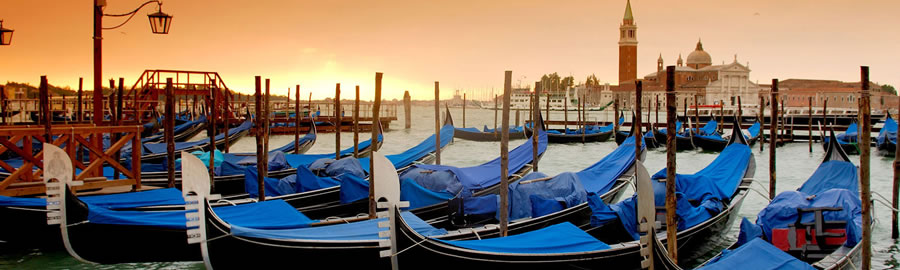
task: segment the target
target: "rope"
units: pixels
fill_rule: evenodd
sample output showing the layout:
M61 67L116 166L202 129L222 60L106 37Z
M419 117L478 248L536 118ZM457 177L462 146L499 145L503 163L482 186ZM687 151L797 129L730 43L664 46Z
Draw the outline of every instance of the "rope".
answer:
M763 197L766 201L771 202L771 199L768 198L768 195L752 187L748 188L753 191L757 194Z
M897 208L892 207L892 205L888 203L889 200L882 195L877 192L873 191L870 192L875 195L876 195L881 198L881 200L875 199L873 200L876 201L877 201L883 204L894 212L900 212Z
M422 243L428 239L426 238L422 240L396 253L392 254L391 253L391 257L393 257L397 256L406 251L421 244Z

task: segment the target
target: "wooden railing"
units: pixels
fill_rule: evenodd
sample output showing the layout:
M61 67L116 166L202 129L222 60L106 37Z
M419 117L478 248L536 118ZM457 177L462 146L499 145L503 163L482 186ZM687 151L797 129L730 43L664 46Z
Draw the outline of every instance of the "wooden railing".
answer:
M79 172L73 172L74 179L85 181L84 185L76 187L77 190L94 189L114 186L131 185L134 190L141 189L140 176L140 164L141 150L140 135L142 130L142 126L108 126L104 127L82 126L53 126L50 133L52 139L51 144L58 146L67 152L75 167ZM47 164L43 164L43 150L34 154L32 141L45 142L45 129L32 126L7 126L0 129L0 154L10 152L23 159L23 165L16 168L0 159L0 167L12 173L0 182L0 195L9 196L19 196L41 194L45 192L45 187L41 180L42 172ZM132 164L130 169L125 167L115 155L129 142L133 145L130 159ZM116 175L122 174L124 179L107 180L103 173L104 164L112 167ZM103 140L104 134L108 134L111 139L109 148L103 150ZM86 152L88 159L83 159Z

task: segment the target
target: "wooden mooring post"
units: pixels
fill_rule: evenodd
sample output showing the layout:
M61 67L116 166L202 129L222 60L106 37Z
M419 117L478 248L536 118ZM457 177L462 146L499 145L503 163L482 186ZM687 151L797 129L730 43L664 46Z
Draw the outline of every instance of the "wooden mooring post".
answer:
M809 152L811 153L813 152L813 148L812 144L813 140L812 119L813 114L812 109L812 97L808 97L808 133L809 135L808 140Z
M174 96L174 91L172 83L172 78L166 78L165 115L164 120L165 126L164 137L167 147L167 172L168 188L175 188L175 156L174 129L175 119L174 121L175 110L174 105L175 101Z
M409 91L405 91L404 94L403 101L405 117L405 129L410 129L411 127L411 97L409 93Z
M354 157L359 159L359 122L360 100L360 89L359 85L356 85L355 90L355 100L353 112L353 118L354 142L353 140L354 148Z
M374 103L372 107L373 121L373 125L377 125L380 120L380 107L381 103L382 81L383 74L380 72L375 72L375 92ZM374 158L369 158L369 163L370 170L369 177L374 181L370 181L369 192L369 218L372 219L376 218L376 204L374 190L376 183L375 173ZM371 130L371 152L374 153L378 147L377 141L379 129L374 126Z
M341 111L342 111L340 99L340 83L337 83L335 89L334 108L335 130L335 160L340 159L341 145L341 128L342 118ZM374 140L371 142L375 142Z
M47 76L44 75L40 77L39 93L40 105L42 113L40 119L41 123L44 127L44 142L48 143L52 143L51 128L51 124L52 114L50 111L49 91L48 86Z
M635 131L633 135L635 139L636 155L634 160L640 160L641 146L643 142L642 139L642 108L642 81L639 80L635 82L635 108L634 119Z
M264 122L263 125L264 132L263 135L263 142L264 152L262 153L264 157L262 165L263 171L263 176L267 178L268 172L268 162L267 157L269 150L270 117L271 112L270 85L270 80L268 77L265 81L265 91L264 102L263 106L264 110L262 118Z
M300 85L299 84L295 86L295 111L294 109L295 115L294 121L295 126L294 133L294 154L300 154L299 149L300 145L299 144L299 137L301 122L300 99L300 93L299 89ZM310 128L312 128L312 124L311 126Z
M544 120L549 121L550 121L550 91L547 91L546 98L546 119Z
M895 144L895 158L893 164L893 168L892 205L893 209L900 209L900 144ZM900 235L900 228L898 228L900 221L898 218L898 211L892 211L892 232L891 234L893 239L897 239ZM898 98L898 118L900 118L900 98Z
M508 176L509 156L508 152L509 134L509 113L512 71L505 71L504 81L503 104L502 126L500 154L501 158L500 192L500 236L503 237L507 236L508 232L508 227L509 209L508 205L509 181Z
M463 97L462 116L462 127L465 128L466 126L466 116L467 98L466 93L464 93Z
M439 113L440 105L440 101L439 97L440 93L439 86L439 82L435 80L434 85L434 93L435 97L434 102L435 129L435 164L440 165L441 163L440 154L441 146L440 131L441 127L440 112Z
M498 131L498 120L499 106L498 108L499 97L496 95L494 95L494 133L497 133Z
M666 168L667 172L666 181L666 195L665 204L666 210L667 250L669 256L676 264L678 260L677 245L677 238L676 199L675 195L676 187L676 135L675 131L676 125L676 113L677 109L676 100L674 75L675 71L675 66L667 66L666 87L667 127L666 151L667 155Z
M262 103L262 85L260 76L255 76L255 90L254 94L255 110L255 120L256 132L255 136L257 147L256 155L257 157L257 169L258 201L265 201L265 191L264 172L267 168L262 168L264 147L260 147L264 142L263 137L264 127L262 126L266 123L262 120L263 114Z
M80 76L79 81L77 95L77 112L78 122L83 122L84 120L84 113L83 106L84 108L83 99L83 78L81 77Z
M532 126L532 130L533 130L531 138L532 144L532 171L536 172L540 170L538 170L539 157L537 152L539 143L538 144L540 129L544 129L543 125L538 125L538 119L540 119L540 109L539 94L538 89L542 88L541 82L535 82L535 91L532 96L532 109L532 119L533 117Z
M230 153L230 143L231 145L229 134L230 129L230 125L229 121L232 115L232 112L229 105L231 104L230 98L228 94L228 88L222 90L223 96L218 98L224 98L226 106L223 107L224 115L222 118L223 119L224 137L223 136L224 142L224 153ZM216 90L220 90L217 88L216 86ZM215 91L218 93L219 91Z
M779 124L777 119L778 113L778 79L772 79L771 92L771 96L770 100L771 104L771 122L769 127L771 136L769 141L770 145L769 154L769 199L772 200L776 194L776 153L778 130Z
M765 132L765 126L766 122L764 116L764 111L766 106L765 103L765 99L761 94L759 97L759 103L758 118L761 126L760 127L760 137L759 141L760 151L763 151L766 140Z
M564 130L567 131L568 131L568 110L567 105L569 102L568 98L563 102L564 112ZM578 117L577 117L579 124L580 122L580 101L579 103L576 112L578 112Z
M0 85L0 113L2 113L2 117L0 117L0 121L2 121L2 125L6 125L7 123L7 115L9 114L7 108L7 100L5 92L5 87L2 85ZM10 121L11 123L11 118Z
M869 66L861 66L861 90L859 102L859 126L861 129L859 133L860 151L859 177L860 185L860 193L862 204L862 240L860 244L862 247L862 260L861 269L866 270L871 269L871 257L872 253L871 246L871 224L872 222L870 182L871 122L871 114L869 84Z
M614 115L613 124L614 128L613 131L613 135L614 137L617 131L618 133L619 127L619 98L617 94L614 94L614 104L613 102L614 110Z
M215 190L215 166L214 159L215 161L216 142L215 138L217 133L218 115L219 108L216 108L217 101L221 98L218 95L219 91L216 87L216 80L211 78L207 106L207 111L210 112L210 119L208 127L208 134L210 146L209 149L209 158L208 171L211 191ZM225 137L225 145L229 144L227 143L227 134ZM225 130L229 129L226 125Z

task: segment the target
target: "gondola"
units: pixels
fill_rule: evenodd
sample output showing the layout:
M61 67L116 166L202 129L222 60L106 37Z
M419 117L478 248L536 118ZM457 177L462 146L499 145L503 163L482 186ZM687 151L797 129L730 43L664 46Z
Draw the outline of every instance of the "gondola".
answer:
M141 162L158 163L165 159L167 155L166 151L167 145L164 143L147 143L143 145ZM184 142L176 143L175 148L176 158L180 156L180 152L185 151L189 152L204 149L209 150L209 140L201 140L203 141ZM229 135L229 144L233 144L240 139L249 133L250 128L252 128L253 124L249 119L237 127L229 129L228 133ZM223 132L215 136L215 145L217 149L224 149L225 145L225 136Z
M592 204L592 214L591 226L583 227L571 224L557 222L541 230L520 232L518 236L480 240L457 241L427 237L410 228L404 217L397 217L396 250L403 250L397 261L405 267L421 268L427 265L451 265L462 268L564 269L599 269L613 266L617 269L640 269L640 245L631 234L637 227L635 215L628 215L629 230L611 209L598 209L603 204ZM726 204L717 214L692 222L699 222L679 231L678 236L681 251L697 250L692 246L705 244L703 238L710 237L727 228L736 215L750 186L744 179L753 175L754 168L752 154L746 141L740 136L734 136L733 144L708 167L695 175L678 175L679 181L705 179L712 174L721 174L728 169L728 176L721 176L721 187L726 190L733 188L733 193L726 196ZM683 193L690 194L717 182L677 184ZM618 204L624 213L633 213L626 209L634 209L634 197ZM645 170L638 169L638 181L650 176ZM655 235L665 241L665 232ZM656 187L658 203L661 188ZM510 224L510 234L513 234L514 224ZM686 251L685 258L695 255ZM609 222L610 215L618 222ZM691 216L681 216L687 221ZM658 186L661 182L655 181L653 185ZM734 128L733 133L740 132Z
M176 142L183 142L188 140L193 137L206 128L207 120L205 115L202 115L192 121L188 121L184 123L177 125L173 130L175 137L174 137ZM154 143L163 142L165 133L163 132L158 132L147 136L143 136L141 140L142 143ZM152 121L157 121L154 117Z
M861 218L861 202L858 195L857 169L840 147L832 130L823 162L797 191L786 191L776 196L769 205L760 212L755 223L751 222L746 218L742 220L740 234L736 243L706 262L696 269L735 269L745 267L747 262L754 262L754 269L856 269L856 265L860 265L861 257L860 252L861 224L854 222Z
M501 131L499 127L497 130L490 129L485 126L483 130L479 130L473 127L469 128L464 127L456 128L454 132L454 137L465 140L476 141L501 141ZM510 127L509 132L509 140L523 139L527 138L523 126L516 126L514 127Z
M887 118L885 119L884 124L880 131L876 141L878 150L885 156L894 156L896 152L897 136L897 122L888 114Z
M856 121L853 121L847 128L844 132L836 135L835 137L838 143L845 153L852 155L857 155L859 154L858 129L858 125ZM823 141L823 149L827 149L830 137L826 137ZM868 142L862 146L865 147L870 147Z
M377 223L386 220L381 219L292 230L249 230L228 224L208 209L205 213L205 237L217 241L205 241L200 243L207 245L208 255L205 261L208 267L226 266L241 262L243 257L265 258L258 267L278 266L279 262L267 258L289 258L293 257L314 258L314 263L340 261L341 268L360 267L382 269L389 265L389 259L379 257L379 250L383 248L384 239L379 239ZM598 197L610 201L615 200L630 180L630 174L634 171L627 161L623 163L621 155L611 154L607 158L584 171L595 172L620 172L621 174L612 173L604 176L612 178L613 187ZM446 239L454 239L476 237L471 228L458 230L435 227L436 221L421 217L413 209L410 213L403 213L404 219L420 233ZM376 178L376 190L392 180L395 184L394 198L388 201L399 200L400 178L395 174L390 179ZM473 225L474 229L493 230L496 226L483 226ZM633 161L634 151L632 143L631 147L623 146L624 151L630 151ZM527 222L529 226L542 226L543 222ZM383 177L386 173L380 172L375 175ZM376 198L384 197L378 191ZM340 258L355 258L350 260Z
M499 189L500 176L499 171L500 157L480 165L463 168L443 165L415 164L401 174L404 180L404 188L401 192L409 192L404 195L415 196L422 199L414 202L414 212L423 219L446 218L451 200L458 195L447 192L433 191L415 182L411 178L419 178L428 179L438 185L445 184L466 186L466 191L472 192L472 196L498 193ZM312 218L341 217L366 212L368 208L367 194L368 182L358 180L350 181L342 181L339 192L343 194L340 204L332 204L325 207L316 206L315 209L299 208ZM532 140L528 139L510 152L509 179L512 183L531 171L532 151ZM538 156L542 156L547 147L547 138L545 132L540 132L538 147ZM357 194L357 196L347 196L347 194Z
M196 245L191 245L187 242L190 230L188 210L160 211L111 210L86 203L78 198L68 187L79 184L71 180L71 172L65 172L65 168L71 169L71 163L66 166L61 164L68 158L63 151L58 149L63 158L53 161L62 168L47 173L60 181L48 181L48 195L51 202L58 201L57 208L48 203L48 221L59 224L60 233L66 250L72 256L80 261L106 264L111 263L157 262L178 261L195 261L201 259L201 249ZM274 228L295 228L306 227L313 222L280 199L271 201L216 207L214 211L232 223L257 229ZM191 183L185 187L184 194L203 193L200 189L205 188L207 194L209 187L209 177L201 161L194 156L185 156L186 169L186 179L204 181L204 184ZM247 218L250 213L261 220ZM191 209L191 204L185 204L186 208Z
M597 127L593 126L588 129L579 129L574 131L562 130L547 129L543 121L542 117L538 117L538 124L546 131L549 144L550 143L565 143L588 142L601 142L606 141L613 135L613 124L607 125L608 126ZM529 125L525 125L525 135L530 138L533 133L533 128ZM624 119L620 119L621 123Z
M221 194L228 195L244 193L243 181L244 177L243 167L250 165L255 165L255 153L222 153L216 150L216 155L223 159L222 164L216 166L215 182L217 191ZM294 143L293 141L283 146L270 151L269 153L270 165L269 175L272 177L284 177L296 173L296 170L292 167L288 166L284 159L285 154L294 149ZM164 162L158 163L142 163L142 184L152 186L166 186L168 183L166 166ZM300 138L300 149L304 152L314 145L317 135L315 127L312 127L307 134ZM175 173L176 181L176 185L180 186L181 171L177 167ZM368 147L362 147L360 151L367 153ZM207 161L209 154L205 154Z
M692 137L694 136L691 134L689 129L685 129L685 132L677 132L683 128L682 122L678 121L676 123L676 149L680 151L681 150L691 150L695 148ZM655 137L658 142L663 146L667 140L667 129L665 128L663 129L658 129L655 133Z
M723 150L727 146L729 137L724 137L717 132L711 134L701 135L694 135L694 142L696 146L701 148L705 151L712 152L718 152ZM751 126L749 130L750 135L742 134L751 146L758 138L760 133L759 130L760 126L758 122Z
M660 144L657 138L658 135L654 132L655 128L652 128L642 136L645 138L645 146L650 149L654 149L660 146ZM624 140L629 137L633 135L635 128L633 124L628 132L616 131L615 138L617 145L621 145ZM632 117L632 123L636 120Z

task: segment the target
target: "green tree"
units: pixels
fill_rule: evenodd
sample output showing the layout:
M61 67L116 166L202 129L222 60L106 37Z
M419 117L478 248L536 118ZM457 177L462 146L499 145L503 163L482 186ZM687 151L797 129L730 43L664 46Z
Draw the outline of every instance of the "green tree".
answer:
M885 84L886 85L882 85L881 90L882 88L882 91L893 94L893 95L897 95L897 92L895 88L891 85Z

